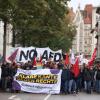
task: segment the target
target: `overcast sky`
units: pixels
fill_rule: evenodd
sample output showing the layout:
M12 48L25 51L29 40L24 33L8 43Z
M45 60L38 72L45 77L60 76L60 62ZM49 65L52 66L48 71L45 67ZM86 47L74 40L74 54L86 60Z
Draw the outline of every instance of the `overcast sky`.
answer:
M100 0L71 0L70 5L69 3L70 7L73 7L75 12L76 10L77 9L79 4L80 4L80 8L83 9L86 4L93 4L93 6L100 6Z

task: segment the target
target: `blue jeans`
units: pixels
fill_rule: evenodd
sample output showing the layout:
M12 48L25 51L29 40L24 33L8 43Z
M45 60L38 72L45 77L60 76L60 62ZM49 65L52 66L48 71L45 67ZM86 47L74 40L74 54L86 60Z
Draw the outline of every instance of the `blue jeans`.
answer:
M85 91L89 93L91 93L91 81L90 80L88 81L84 81Z
M96 92L99 93L100 93L100 80L96 80Z
M72 87L72 91L75 91L76 93L76 89L77 85L75 80L73 80Z
M65 92L67 92L68 94L69 90L69 80L66 80L65 83Z
M76 91L76 84L75 80L70 80L69 83L69 93L73 93L71 92Z
M76 91L79 92L77 91L81 90L82 87L81 82L82 84L81 79L77 79L76 82Z

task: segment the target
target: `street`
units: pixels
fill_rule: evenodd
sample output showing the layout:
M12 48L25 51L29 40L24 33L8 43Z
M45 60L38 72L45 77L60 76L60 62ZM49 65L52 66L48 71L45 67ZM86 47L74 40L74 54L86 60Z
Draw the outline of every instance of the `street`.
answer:
M100 100L100 95L98 94L92 94L80 93L76 95L57 95L43 94L37 94L23 93L0 93L0 100Z

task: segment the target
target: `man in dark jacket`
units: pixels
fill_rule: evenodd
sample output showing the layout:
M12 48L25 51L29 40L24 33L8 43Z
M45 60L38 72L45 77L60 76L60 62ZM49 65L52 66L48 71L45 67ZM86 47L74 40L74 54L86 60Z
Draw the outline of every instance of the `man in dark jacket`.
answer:
M84 68L83 73L84 83L85 89L87 93L91 93L91 86L92 74L90 68L88 66Z
M12 89L12 85L13 77L16 73L17 69L12 65L8 63L7 64L3 64L1 68L2 68L2 73L1 77L2 83L2 88L5 92L7 90L8 92L8 88L10 91Z
M5 91L7 88L7 83L9 76L8 78L9 74L9 64L8 63L6 64L5 62L4 65L3 63L1 67L2 71L1 76L1 81L2 89Z
M97 67L96 78L96 92L99 93L100 93L100 66Z
M69 93L69 84L70 76L70 72L69 65L66 66L65 65L62 71L61 80L61 92L64 93Z

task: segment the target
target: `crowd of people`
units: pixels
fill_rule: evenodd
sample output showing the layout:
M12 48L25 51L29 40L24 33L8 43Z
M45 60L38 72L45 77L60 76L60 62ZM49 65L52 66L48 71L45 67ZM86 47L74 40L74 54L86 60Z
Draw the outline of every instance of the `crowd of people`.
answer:
M100 64L97 64L94 68L93 66L89 67L87 65L83 64L83 65L80 69L80 71L78 75L76 77L74 74L72 68L73 66L70 67L68 66L65 67L62 72L61 85L61 92L69 94L72 93L77 93L81 91L85 91L87 93L91 94L93 92L100 93Z
M73 64L65 64L64 60L59 61L59 63L56 63L52 61L49 59L47 62L43 61L42 60L42 64L38 59L35 66L33 66L33 62L29 61L28 62L24 64L25 63L10 63L4 62L6 63L1 64L1 71L2 69L0 84L2 85L0 85L2 90L5 91L9 91L13 92L14 91L12 87L13 78L17 71L17 68L20 68L26 70L30 70L43 69L47 68L45 69L62 69L61 82L61 93L68 94L77 93L82 91L86 91L84 92L91 94L91 92L95 92L100 94L100 63L99 63L94 66L92 66L90 67L85 64L81 65L79 68L79 72L77 76L74 74L73 69Z

